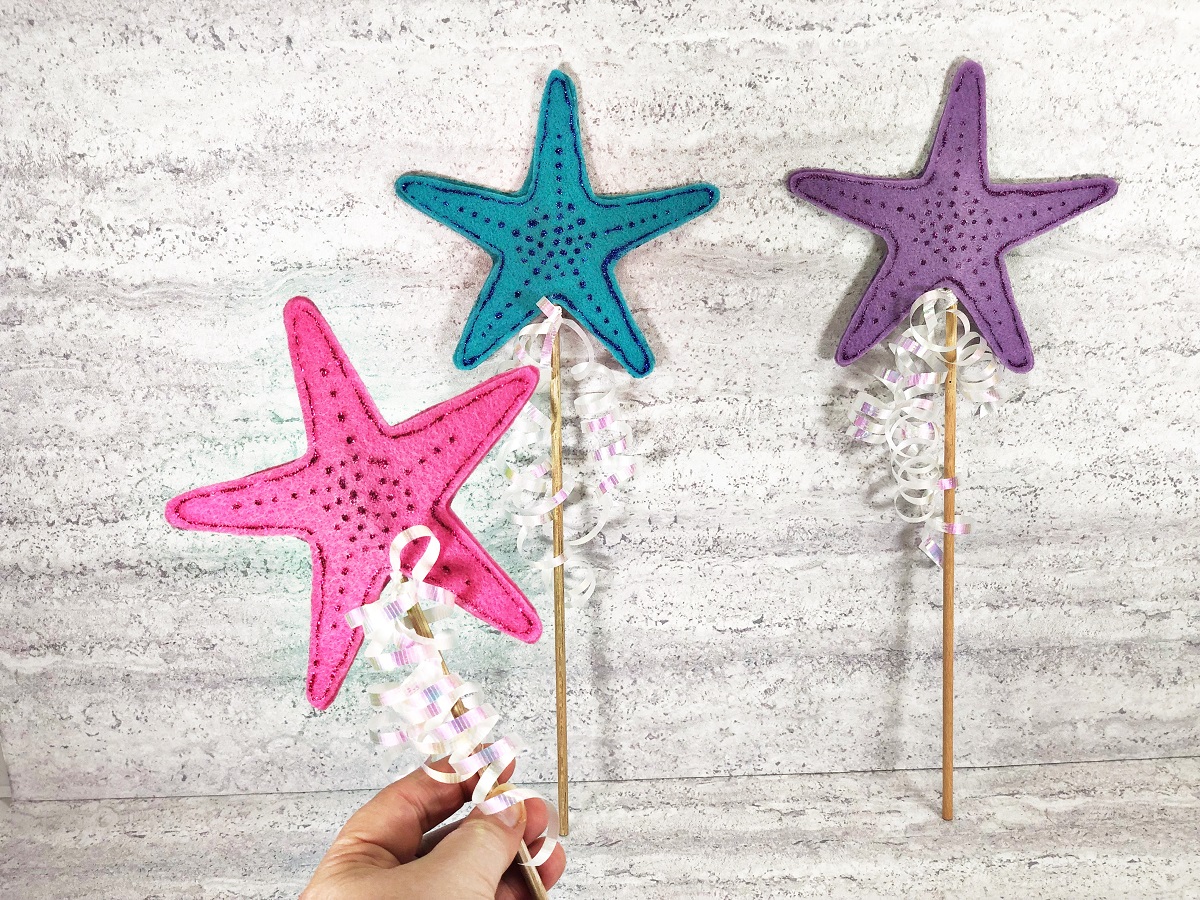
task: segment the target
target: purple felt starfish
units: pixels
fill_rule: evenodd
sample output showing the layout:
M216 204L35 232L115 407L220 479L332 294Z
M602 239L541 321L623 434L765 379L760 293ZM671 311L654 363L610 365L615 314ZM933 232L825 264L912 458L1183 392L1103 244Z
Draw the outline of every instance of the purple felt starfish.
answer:
M938 287L950 288L966 308L978 329L1001 361L1013 371L1024 372L1033 368L1033 353L1013 295L1004 260L1006 251L1113 197L1117 182L1103 177L1054 182L998 184L990 180L987 168L984 75L979 64L967 61L955 74L925 169L919 177L902 179L872 177L804 168L789 175L791 192L884 238L888 254L861 299L839 344L835 361L845 366L863 355L901 322L918 296Z

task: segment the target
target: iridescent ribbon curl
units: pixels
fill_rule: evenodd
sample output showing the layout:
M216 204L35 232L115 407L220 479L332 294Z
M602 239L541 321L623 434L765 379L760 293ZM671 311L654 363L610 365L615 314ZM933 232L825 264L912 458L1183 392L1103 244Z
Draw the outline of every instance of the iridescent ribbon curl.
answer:
M947 524L936 506L946 490L959 487L959 477L945 478L941 450L943 427L935 420L938 410L933 398L941 392L947 379L949 352L954 351L958 388L964 399L975 406L974 414L981 417L994 411L1003 398L998 388L1002 369L994 354L947 290L937 290L925 294L913 304L905 330L888 346L895 356L894 368L885 369L875 376L890 396L882 398L865 390L857 394L849 411L850 425L845 432L855 440L874 445L888 445L891 470L896 485L895 508L902 521L924 525L918 546L940 568L943 555L942 534L969 534L972 526L960 520ZM957 322L957 340L947 344L946 320L952 309Z
M424 581L440 555L440 542L427 527L418 524L398 533L390 545L391 577L378 600L347 613L348 625L364 629L364 654L377 670L390 673L410 664L416 667L403 681L375 684L369 688L370 703L378 712L371 731L374 742L389 749L410 745L426 756L421 768L433 779L446 784L460 783L478 774L471 800L487 815L536 797L545 803L548 815L543 845L526 865L537 866L548 860L558 841L558 815L554 806L533 790L505 785L493 795L505 769L517 756L522 747L511 737L488 740L500 717L484 700L480 688L449 671L441 654L452 642L444 632L429 638L417 633L408 611L424 601L432 605L421 608L431 626L454 612L455 594ZM401 555L408 543L425 538L429 539L409 578L401 570ZM452 771L448 773L432 768L431 762L447 756ZM454 705L461 701L464 715L454 715Z
M621 513L617 488L636 474L637 464L631 450L632 430L617 416L617 375L597 361L592 341L576 323L563 317L561 308L542 297L538 304L546 318L522 328L514 342L513 356L521 364L537 366L542 375L540 386L548 386L554 340L563 334L572 333L583 346L587 358L565 370L578 387L573 407L597 477L583 489L594 494L594 503L575 504L569 509L594 508L596 520L589 525L564 515L564 526L577 536L565 540L563 553L555 557L550 548L533 565L549 584L556 566L563 566L567 605L585 604L595 590L596 578L594 568L574 551L596 538L607 523ZM530 535L552 523L553 511L570 497L577 487L564 476L562 489L554 492L550 474L551 420L537 406L528 402L511 429L499 453L507 460L520 453L533 458L526 464L508 463L505 474L510 484L505 496L514 522L518 527L517 551L523 552Z

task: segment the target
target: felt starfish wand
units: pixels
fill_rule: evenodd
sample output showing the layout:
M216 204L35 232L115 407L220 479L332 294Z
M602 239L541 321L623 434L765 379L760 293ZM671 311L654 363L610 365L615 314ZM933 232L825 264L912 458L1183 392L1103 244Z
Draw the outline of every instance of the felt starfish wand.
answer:
M626 371L638 379L652 372L655 358L616 280L614 266L627 252L713 208L720 194L711 184L698 183L672 189L617 196L599 196L593 192L584 159L574 84L563 71L551 72L543 94L531 162L524 185L512 193L412 172L396 180L397 196L489 252L494 264L463 329L454 357L457 367L471 369L493 354L539 314L538 300L547 299L562 308L609 350ZM553 510L553 542L559 797L564 834L568 832L566 692L562 438L559 341L555 331L550 369L550 467L552 496L559 498Z
M444 664L418 601L425 599L458 606L507 634L530 643L541 635L540 620L524 594L470 533L450 507L456 492L513 422L537 385L537 369L526 367L504 373L394 426L386 422L319 311L307 298L296 297L285 306L284 319L308 445L299 459L236 480L188 491L167 503L166 518L175 527L252 536L288 535L307 541L312 553L311 629L306 696L319 711L332 704L362 643L363 610L380 610L377 616L401 629L399 656L386 657L392 665L418 662L417 678ZM431 749L450 749L458 780L489 771L497 775L512 758L482 760L474 749L496 720L478 721L477 706L469 710L460 701L472 692L461 687L445 689L416 725L449 728L465 741L432 740L422 733L415 742ZM478 797L491 811L529 795L512 793L505 797ZM543 889L535 867L522 867L536 897ZM481 776L482 791L508 793L511 789ZM411 679L399 693L399 701L411 695ZM424 549L412 536L426 538ZM394 596L381 604L385 591Z
M991 181L987 165L984 75L979 64L967 61L955 73L924 170L913 178L884 178L813 169L795 170L787 180L792 193L881 237L888 252L851 317L836 352L836 362L845 366L860 358L909 317L910 326L895 344L897 367L880 376L893 392L892 401L859 400L851 431L858 438L891 445L899 499L927 509L920 518L927 521L933 496L942 495L944 547L934 538L921 545L943 568L943 715L942 726L943 818L953 817L953 685L955 536L968 530L955 516L955 453L958 390L988 409L996 402L993 356L1013 372L1028 372L1034 364L1032 348L1013 296L1004 256L1009 250L1112 198L1118 186L1104 177L1007 185ZM925 393L944 383L944 452L940 467L923 453L936 429Z

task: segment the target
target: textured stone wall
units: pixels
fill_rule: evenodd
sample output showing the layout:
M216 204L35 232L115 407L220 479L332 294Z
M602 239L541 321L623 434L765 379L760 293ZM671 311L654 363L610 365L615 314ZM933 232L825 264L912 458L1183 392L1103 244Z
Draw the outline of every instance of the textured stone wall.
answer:
M449 362L459 329L490 266L486 254L394 199L393 178L415 168L514 190L524 178L544 76L561 65L578 79L585 144L596 190L613 194L708 179L724 192L715 211L631 254L616 271L660 361L655 374L628 387L624 405L645 453L641 479L593 556L604 576L593 604L570 615L572 766L578 780L932 767L938 760L940 605L937 574L915 556L885 497L880 456L842 437L843 408L871 367L838 368L830 358L842 325L882 252L870 235L792 199L782 181L805 164L900 176L920 167L954 62L973 57L988 73L991 172L999 180L1105 173L1121 181L1115 200L1011 253L1009 270L1039 361L998 415L960 427L961 513L978 528L959 551L959 762L980 765L1193 755L1200 740L1200 528L1196 527L1200 345L1195 338L1200 148L1197 5L1160 3L718 3L208 3L183 14L176 4L11 4L0 27L0 249L0 446L7 462L0 474L0 736L18 799L345 789L382 783L381 764L365 743L365 671L356 668L334 708L319 716L304 703L309 563L303 543L172 532L160 515L171 494L294 458L304 444L280 316L284 300L302 292L319 303L385 413L395 421L477 381ZM530 781L553 777L552 654L467 623L452 664L481 681L531 747L522 769ZM546 611L544 590L516 556L496 502L502 478L485 465L462 492L456 509Z

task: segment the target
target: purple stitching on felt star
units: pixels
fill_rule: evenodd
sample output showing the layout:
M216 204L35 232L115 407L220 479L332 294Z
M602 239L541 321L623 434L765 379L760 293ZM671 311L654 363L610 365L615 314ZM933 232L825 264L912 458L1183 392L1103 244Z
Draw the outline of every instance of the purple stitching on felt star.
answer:
M1000 184L990 181L987 167L984 74L979 64L967 61L956 71L925 169L917 178L881 178L805 168L791 173L788 182L791 192L882 237L887 245L886 257L863 295L841 339L835 358L840 365L848 365L886 337L904 318L918 296L941 286L955 293L998 358L1012 371L1024 372L1033 368L1033 352L1012 292L1004 258L1008 250L1110 199L1117 191L1116 181L1104 177L1040 183Z
M535 367L514 368L394 426L384 420L324 318L309 299L296 296L285 306L284 319L309 447L299 459L236 480L192 490L169 501L165 518L178 528L251 535L291 535L311 545L313 565L311 637L306 694L314 707L325 710L333 701L362 641L362 631L345 626L345 613L378 598L390 574L390 545L396 534L413 524L427 525L442 544L440 563L426 580L455 594L459 605L478 618L523 641L533 642L541 635L541 622L525 595L476 540L450 507L456 492L513 421L536 388L539 376ZM404 571L410 572L423 547L413 544L402 555Z

